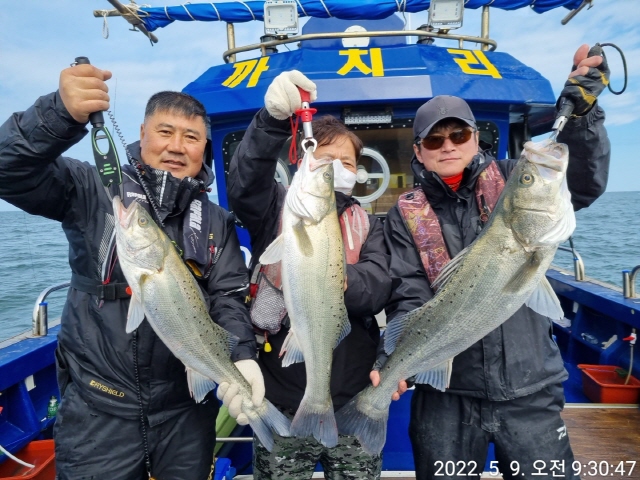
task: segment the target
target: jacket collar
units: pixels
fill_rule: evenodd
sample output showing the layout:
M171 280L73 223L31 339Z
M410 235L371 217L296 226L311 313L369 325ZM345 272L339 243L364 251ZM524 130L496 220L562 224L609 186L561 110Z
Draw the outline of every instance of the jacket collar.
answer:
M173 176L169 172L153 168L143 163L141 159L140 146L139 141L131 144L127 147L128 152L141 166L143 174L139 176L145 184L159 207L159 212L163 222L166 217L182 214L188 207L193 199L200 193L206 191L213 182L214 175L210 167L203 163L203 167L195 178L187 177L180 179Z
M336 202L336 208L338 216L342 215L346 209L350 207L355 204L360 205L359 201L353 197L345 194L341 192L335 192Z

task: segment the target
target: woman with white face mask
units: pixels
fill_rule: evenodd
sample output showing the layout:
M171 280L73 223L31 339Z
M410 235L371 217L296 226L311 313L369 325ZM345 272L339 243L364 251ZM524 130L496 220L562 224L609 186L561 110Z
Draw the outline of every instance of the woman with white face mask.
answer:
M278 156L291 134L289 117L302 106L298 87L310 92L312 101L316 97L315 85L298 71L283 72L274 79L265 96L265 108L258 112L246 132L231 161L228 179L228 195L231 208L250 233L252 244L252 318L255 327L263 333L266 341L260 349L258 359L265 381L266 397L292 419L304 394L306 379L304 363L297 363L284 368L279 353L289 330L289 323L280 289L278 264L264 268L257 263L260 256L278 234L286 189L274 180ZM334 411L338 410L370 383L369 372L375 360L380 333L374 315L382 310L390 293L391 285L388 274L389 260L383 237L382 223L374 216L368 215L351 195L356 181L356 168L363 146L361 140L335 117L325 116L313 121L314 138L318 142L314 158L333 161L336 208L341 227L346 261L346 274L344 299L352 331L334 350L331 378L331 389ZM276 474L289 479L310 479L319 461L327 478L349 478L376 479L380 477L381 457L365 454L354 437L340 435L338 444L330 449L312 438L277 437L271 454L255 439L253 470L255 479L275 478ZM233 399L224 397L225 404Z

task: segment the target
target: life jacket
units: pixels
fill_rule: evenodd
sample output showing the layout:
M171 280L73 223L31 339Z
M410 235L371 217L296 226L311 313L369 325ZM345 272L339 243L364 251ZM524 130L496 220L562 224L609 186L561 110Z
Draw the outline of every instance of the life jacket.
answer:
M209 201L206 192L200 192L191 202L183 217L182 238L180 245L166 231L188 268L197 280L207 279L222 252L217 249L213 233L211 233ZM101 270L101 282L73 273L71 280L71 286L81 291L97 296L100 301L117 299L130 297L131 293L126 282L113 282L110 277L117 259L114 226L113 222L105 225L103 247L107 253L102 261ZM130 165L123 166L122 199L123 205L128 208L136 199L150 214L151 210L148 198L139 183Z
M256 330L265 336L265 351L270 351L268 340L268 334L274 334L278 332L287 313L282 292L281 267L281 261L274 264L266 265L257 264L253 271L250 290L252 299L251 310L251 319ZM347 208L339 217L340 226L342 234L345 256L347 264L355 264L359 260L361 249L367 238L369 232L370 224L368 215L364 209L355 203ZM282 229L282 214L278 231L278 236Z
M419 254L430 284L433 285L442 268L451 260L444 239L438 218L421 187L417 187L401 196L398 201L398 208L411 235ZM493 161L480 173L476 182L475 193L482 223L486 223L497 202L505 184L503 177L495 161Z

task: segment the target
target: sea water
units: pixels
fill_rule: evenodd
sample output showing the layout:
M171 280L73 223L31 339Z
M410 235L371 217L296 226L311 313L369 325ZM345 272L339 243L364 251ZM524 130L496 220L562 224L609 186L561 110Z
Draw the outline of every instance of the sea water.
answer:
M37 296L46 288L69 281L71 273L68 262L68 243L59 223L19 211L0 211L0 341L6 339L31 328L32 314ZM577 227L573 236L574 246L584 261L587 276L622 287L622 269L631 269L640 263L640 192L612 192L603 194L591 207L577 212ZM60 316L66 293L65 289L54 293L47 298L49 305L49 318L54 319ZM554 264L573 270L573 257L570 252L558 251Z

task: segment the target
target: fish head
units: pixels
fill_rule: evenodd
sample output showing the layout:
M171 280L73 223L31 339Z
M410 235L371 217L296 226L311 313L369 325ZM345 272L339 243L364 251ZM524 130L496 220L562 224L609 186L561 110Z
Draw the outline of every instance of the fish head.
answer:
M294 178L284 201L291 212L308 224L317 224L330 212L335 209L334 177L333 162L329 159L315 159L311 149L308 149Z
M134 200L126 209L117 195L113 200L113 207L115 218L115 231L118 257L125 276L130 284L138 283L142 276L152 274L162 270L167 251L170 246L168 238L157 225L149 214L138 201Z
M568 239L575 229L576 221L566 178L566 173L569 157L568 147L564 144L557 143L551 140L545 140L537 143L527 142L524 146L524 150L505 187L504 206L510 226L516 239L528 251L551 246L556 246Z

